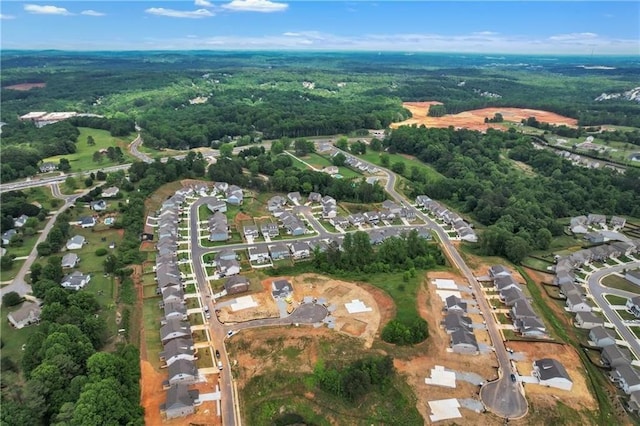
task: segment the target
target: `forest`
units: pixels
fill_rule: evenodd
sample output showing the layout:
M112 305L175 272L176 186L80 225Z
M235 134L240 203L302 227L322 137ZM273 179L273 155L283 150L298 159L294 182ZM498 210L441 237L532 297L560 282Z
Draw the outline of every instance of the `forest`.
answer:
M640 217L640 170L630 167L624 174L608 169L590 169L578 167L548 151L534 149L528 137L512 132L489 131L485 134L470 130L432 129L402 126L383 141L389 151L413 155L434 168L445 177L437 180L430 180L416 170L406 170L403 175L410 180L411 196L426 194L456 208L487 228L483 231L480 244L486 254L504 256L517 264L534 249L547 249L553 235L560 235L563 231L558 219L596 212L608 215L616 214ZM514 160L532 167L533 173L524 173L514 166Z

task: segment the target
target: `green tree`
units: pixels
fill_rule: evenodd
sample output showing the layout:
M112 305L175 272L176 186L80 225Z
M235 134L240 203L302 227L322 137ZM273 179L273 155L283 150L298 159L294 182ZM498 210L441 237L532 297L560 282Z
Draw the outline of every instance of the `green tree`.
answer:
M88 188L92 186L94 182L92 181L94 180L89 177L85 179L84 182L85 187Z
M2 306L6 307L10 307L15 306L21 303L22 303L23 299L17 292L13 291L5 294L2 298Z
M62 158L59 160L59 164L58 169L61 171L66 172L72 169L71 168L71 167L68 159L64 158Z
M346 160L346 156L341 152L338 152L337 154L332 157L332 164L339 167L344 166Z
M105 273L111 274L115 272L118 266L118 262L117 257L111 254L106 257L106 258L103 263Z
M382 142L378 139L377 138L373 138L370 143L369 146L372 151L379 152L382 150Z
M95 151L92 156L92 161L96 163L102 163L103 159L103 154L99 151Z
M273 155L277 155L283 153L284 151L284 146L282 142L280 141L274 141L271 146L271 150L270 151Z
M335 144L339 149L346 151L348 150L348 138L344 136L343 136L339 138L338 139Z
M551 243L553 237L551 232L546 228L539 228L535 235L535 242L534 244L536 248L540 250L544 250L548 249Z
M505 254L508 259L514 263L518 264L527 256L531 249L528 242L524 239L518 236L514 236L507 241L505 248Z
M89 146L93 146L95 145L95 141L92 135L88 135L87 140L87 145Z
M14 260L14 256L12 255L7 254L1 257L0 258L0 268L3 270L10 270L13 268Z
M396 162L394 162L391 167L391 170L396 173L401 174L402 174L405 172L406 166L404 162L400 161Z
M73 190L77 189L77 183L75 178L71 176L68 176L65 180L65 185L69 190Z
M390 165L390 157L388 154L384 153L380 155L380 157L381 165L388 168Z
M229 143L226 143L221 145L219 149L220 155L220 157L225 158L231 158L233 155L233 145Z

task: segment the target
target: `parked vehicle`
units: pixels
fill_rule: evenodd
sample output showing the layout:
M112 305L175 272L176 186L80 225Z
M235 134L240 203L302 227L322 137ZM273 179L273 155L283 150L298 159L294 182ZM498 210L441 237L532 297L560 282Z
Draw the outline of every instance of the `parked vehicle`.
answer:
M216 350L215 353L216 358L220 359L218 358L220 358L220 354L219 350Z
M223 370L223 366L222 361L218 361L217 365L218 365L219 370Z

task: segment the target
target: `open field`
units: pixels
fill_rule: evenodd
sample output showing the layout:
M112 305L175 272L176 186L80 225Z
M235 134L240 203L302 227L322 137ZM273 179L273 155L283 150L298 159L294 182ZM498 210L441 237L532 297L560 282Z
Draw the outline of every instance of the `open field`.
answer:
M65 158L69 161L71 168L71 172L78 172L97 169L109 166L117 165L118 163L111 160L103 153L101 162L93 162L93 156L94 152L111 147L119 146L123 152L124 158L124 162L133 162L135 158L129 154L127 147L133 137L126 139L112 137L108 131L81 127L79 126L80 134L76 143L76 152L72 154L60 155L44 159L43 162L51 162L58 163L61 158ZM87 143L87 138L90 134L95 140L95 145L90 147Z
M7 270L8 269L2 269L0 272L0 282L4 282L8 281L13 280L20 270L24 262L24 260L14 260L11 269Z
M20 365L23 353L22 349L22 345L25 344L30 336L40 331L38 325L32 325L18 330L12 327L12 326L6 318L6 315L10 312L19 309L21 305L20 305L9 308L2 308L3 314L0 331L1 333L3 346L2 347L2 358L6 357L10 359L18 365Z
M433 168L417 159L409 155L403 154L396 154L384 153L389 157L390 165L399 162L404 163L407 173L410 173L412 167L416 167L420 170L424 172L427 177L431 180L437 180L443 178L443 176ZM382 164L381 157L381 153L371 151L366 154L357 156L380 167Z
M429 105L439 104L439 102L428 101L426 102L406 102L402 105L412 113L412 118L396 123L391 124L392 129L405 125L424 125L427 127L435 127L446 128L450 126L466 128L473 130L485 131L489 128L504 129L507 127L499 123L484 123L484 118L491 118L497 113L501 113L505 121L514 122L518 122L529 117L536 117L537 121L557 125L577 126L577 120L572 118L566 117L550 112L532 109L514 108L486 108L462 112L462 113L446 115L442 117L431 117L427 116Z
M637 286L620 276L615 274L611 274L603 278L601 282L604 286L621 290L628 291L633 293L640 294L640 287Z
M42 88L46 87L46 83L42 82L37 82L39 83L26 83L16 84L8 86L3 87L3 89L13 90L18 91L27 91L36 88Z

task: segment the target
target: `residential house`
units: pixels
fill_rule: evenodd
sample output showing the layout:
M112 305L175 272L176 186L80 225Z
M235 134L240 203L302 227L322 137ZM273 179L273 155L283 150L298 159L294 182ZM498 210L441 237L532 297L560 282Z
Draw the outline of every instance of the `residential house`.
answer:
M229 239L229 232L228 228L227 217L222 213L218 211L213 216L209 218L208 223L209 237L209 241L225 241Z
M514 306L517 301L525 299L524 293L518 288L508 288L499 292L499 298L506 306L510 307Z
M290 252L288 248L283 244L276 244L269 247L270 255L271 253L271 258L274 260L278 260L288 258L290 257Z
M389 200L386 200L382 202L382 208L386 210L388 210L392 213L396 215L399 215L402 209L402 207L393 201Z
M337 216L337 206L335 202L336 201L331 198L332 202L324 202L327 197L326 195L324 198L323 196L322 207L322 217L326 219L329 219L333 218Z
M207 208L213 213L219 212L223 213L227 211L227 204L222 200L217 200L217 199L208 203L207 204Z
M416 221L417 215L416 211L412 208L405 208L407 207L400 209L400 217L405 219L410 222Z
M15 228L22 228L26 223L29 218L27 215L23 214L22 215L17 218L16 217L13 221L13 224Z
M635 297L628 299L626 304L627 310L633 314L638 318L640 318L640 296L635 296Z
M217 270L220 276L226 277L236 275L240 272L241 267L239 262L235 259L231 260L226 260L222 259L222 260L216 262Z
M379 229L375 229L370 232L369 233L369 240L372 245L377 245L383 243L386 238L385 234L384 234L383 230Z
M92 227L96 225L96 220L94 217L90 216L87 216L79 218L77 223L83 228L88 228Z
M515 320L515 319L519 319L527 317L537 318L537 316L533 310L531 306L529 301L525 299L521 299L516 301L513 306L511 310L511 318Z
M35 303L28 301L23 301L21 307L15 311L11 312L6 317L13 327L20 329L29 325L38 323L40 319L41 309L39 305Z
M640 391L640 373L629 363L623 363L613 368L613 369L610 373L611 380L618 384L619 387L627 394L638 391Z
M585 329L589 329L593 328L597 326L604 326L604 321L602 317L597 316L591 312L576 312L575 323L576 327Z
M621 217L616 216L612 216L609 223L610 227L614 229L619 229L623 228L626 224L626 219Z
M451 333L451 347L454 353L465 354L477 354L479 350L478 344L475 335L471 332L467 331L463 329L457 329Z
M73 253L67 253L62 259L61 264L62 268L74 268L77 264L79 260L79 258L77 254Z
M194 341L190 338L178 338L169 341L164 345L164 349L159 353L160 361L165 363L166 365L170 365L174 362L180 359L194 361L196 358L194 354Z
M349 221L353 226L357 227L361 225L365 222L365 218L362 214L358 213L354 214L352 214L347 217Z
M272 222L269 222L261 224L260 228L261 234L265 237L273 238L278 236L279 234L279 228L277 224Z
M231 204L232 205L241 205L243 202L243 192L241 188L235 185L230 185L227 191L227 203Z
M301 259L310 257L310 248L307 242L295 242L290 245L291 252L294 259Z
M365 212L363 215L365 222L369 223L370 224L375 224L379 223L380 217L377 211L371 211L369 212Z
M470 318L464 316L457 312L448 312L444 317L442 323L446 332L450 334L457 330L461 329L465 331L470 331L472 322Z
M165 414L167 420L188 416L189 415L195 413L195 406L199 401L199 392L197 389L193 390L188 390L188 386L184 384L177 384L168 389L165 403L160 406L161 412Z
M463 227L459 229L457 229L458 236L461 240L469 242L477 242L478 238L474 231L471 228L467 227Z
M168 366L169 377L168 381L170 385L175 385L180 383L185 384L195 384L199 379L198 370L195 363L191 360L179 359Z
M8 230L2 234L2 244L5 245L9 245L14 236L17 235L17 231L14 229L10 229Z
M57 170L58 166L58 165L52 162L43 162L39 167L40 172L42 173L46 173L51 172Z
M445 299L445 307L448 312L452 312L467 313L467 303L463 301L458 297L453 294Z
M295 236L304 235L306 231L306 227L297 217L290 213L286 212L279 217L281 221L288 234Z
M527 337L543 337L547 336L546 328L542 322L538 317L523 317L515 320L514 323L515 328L522 336Z
M66 244L66 249L69 250L77 250L82 249L85 243L85 237L80 235L76 235L68 240Z
M313 203L320 203L322 200L322 195L319 193L315 192L311 192L308 197L308 202Z
M279 280L274 280L272 283L272 296L276 299L284 299L288 297L293 291L292 285L286 280L283 279Z
M166 345L170 340L177 339L191 338L191 330L189 322L182 321L178 319L171 319L166 322L166 324L162 325L160 329L161 341L163 345Z
M226 193L229 188L229 184L226 182L215 182L214 185L215 190L220 193Z
M309 242L310 249L315 252L316 248L320 253L324 252L328 249L328 245L325 241L321 241L313 240Z
M614 368L624 364L629 364L632 358L631 353L629 349L615 345L610 345L603 348L601 352L601 361L604 366Z
M585 234L588 232L587 221L587 216L578 216L570 219L570 223L569 227L572 233L577 234Z
M559 270L561 271L557 271L555 276L553 280L553 284L560 286L564 284L573 284L575 280L575 274L571 271L563 270Z
M589 334L589 340L596 346L602 348L616 344L615 336L615 332L605 328L602 326L597 326L590 329Z
M277 195L275 196L270 198L267 203L267 207L268 211L273 212L277 210L282 208L286 203L286 199L281 196Z
M624 278L630 282L636 285L640 286L640 270L632 270L626 272Z
M338 174L339 172L339 168L336 166L327 166L322 169L322 172L332 175Z
M246 239L250 238L254 239L259 237L259 230L257 226L255 225L245 225L247 226L243 226L243 233Z
M586 301L579 293L573 291L568 293L566 303L566 305L570 312L590 312L592 309L590 305Z
M85 275L79 271L75 271L69 274L62 278L61 284L65 289L79 290L85 287L89 283L91 278L90 274Z
M347 228L350 224L349 220L346 217L342 216L337 216L330 219L329 218L329 223L336 227L341 227L339 228L343 229Z
M572 381L565 368L560 362L555 359L549 358L542 358L544 359L537 360L533 362L533 370L532 375L538 378L539 384L564 390L570 391L573 385Z
M117 195L119 192L120 191L118 187L113 186L103 190L101 195L105 198L111 198L117 196Z
M597 214L589 214L587 218L587 224L590 225L598 225L602 226L606 225L606 217L605 215Z
M237 260L237 256L235 252L233 250L229 249L224 249L217 253L216 254L215 259L216 263L217 263L223 260Z
M640 391L635 391L630 393L630 395L628 403L628 408L631 412L636 413L640 412Z
M161 289L162 297L164 303L184 303L184 292L180 286L169 286Z
M501 265L494 265L489 268L489 276L493 279L503 276L509 276L512 274L511 273L505 266Z
M249 258L250 262L257 263L264 263L270 261L270 256L268 248L265 246L255 246L253 247L249 247L248 250Z
M100 201L94 201L90 202L90 208L95 211L103 211L107 209L107 205L106 201L102 200L98 200Z
M494 283L497 290L500 291L512 288L516 289L520 289L520 284L510 275L500 275L494 279Z
M293 205L298 206L301 204L302 198L300 193L298 192L291 192L287 194L287 198L290 200Z
M164 317L166 320L175 319L179 319L184 321L188 321L187 310L186 305L180 301L172 301L170 302L164 302Z
M237 275L228 278L224 283L224 287L228 295L241 293L249 290L250 285L250 281L244 276Z
M590 232L584 235L585 240L592 244L598 244L602 243L606 240L605 239L603 234L599 232Z

